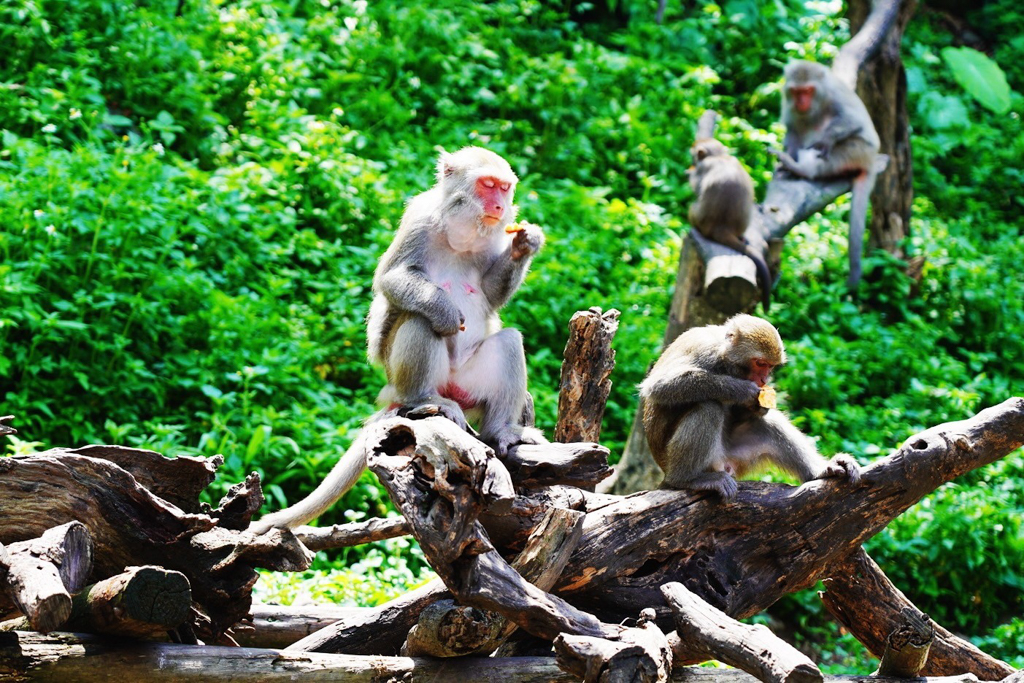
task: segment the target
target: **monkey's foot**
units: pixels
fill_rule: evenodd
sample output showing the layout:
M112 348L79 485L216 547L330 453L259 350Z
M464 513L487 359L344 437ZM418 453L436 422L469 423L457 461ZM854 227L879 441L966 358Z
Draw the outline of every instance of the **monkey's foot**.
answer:
M666 480L662 485L663 488L712 491L719 495L722 499L727 501L735 498L738 490L737 482L728 472L708 472L686 481L675 483Z
M832 459L827 462L824 468L817 478L822 478L845 477L855 484L860 481L861 475L859 465L853 457L847 454L840 453L835 455Z
M485 433L481 435L481 439L495 450L498 455L503 456L514 446L522 444L543 444L548 442L541 432L535 428L509 424L491 433Z
M399 407L399 416L425 417L436 414L452 421L461 429L465 431L471 431L464 412L457 402L438 396L430 396L425 398L406 403L397 402L392 404L391 408Z

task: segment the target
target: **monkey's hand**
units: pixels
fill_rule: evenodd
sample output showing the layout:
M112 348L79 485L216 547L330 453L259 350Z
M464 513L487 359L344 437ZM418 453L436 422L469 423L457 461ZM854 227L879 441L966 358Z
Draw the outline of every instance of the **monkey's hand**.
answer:
M521 222L518 224L519 228L515 233L511 247L511 258L514 260L520 260L525 257L533 255L538 252L543 245L545 240L544 232L540 227L534 224L526 222Z
M785 151L771 148L767 151L778 159L779 163L776 170L781 169L786 171L799 177L805 178L809 176L798 161Z
M464 329L465 317L456 306L450 304L445 306L440 306L431 312L427 317L432 329L440 336L445 337L454 335Z
M728 501L735 499L738 489L737 482L728 472L709 472L697 476L685 485L692 489L712 491L716 493L724 500Z
M858 483L861 478L861 474L859 466L855 459L847 454L841 453L835 455L832 459L828 461L823 469L816 478L820 479L825 478L844 477L854 484Z

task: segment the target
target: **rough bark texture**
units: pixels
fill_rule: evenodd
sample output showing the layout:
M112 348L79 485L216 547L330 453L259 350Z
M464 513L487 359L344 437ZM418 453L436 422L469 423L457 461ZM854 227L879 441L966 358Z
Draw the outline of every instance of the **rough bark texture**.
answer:
M845 627L877 657L883 657L889 635L901 627L907 612L915 613L917 620L927 619L885 575L873 560L860 548L849 555L841 558L829 568L825 582L826 591L821 594L825 606ZM1002 680L1014 672L1013 668L983 652L970 643L954 635L940 625L933 624L934 634L927 661L919 673L928 676L942 676L970 672L982 680Z
M6 549L0 546L0 585L4 590L0 595L0 616L6 617L19 613L24 614L32 628L45 634L62 626L71 614L72 599L70 594L82 588L92 568L92 542L87 529L81 522L72 521L45 531L39 538L10 544Z
M166 637L167 632L183 625L190 616L191 594L187 578L179 572L166 570L160 567L130 567L121 574L93 584L74 598L71 616L64 630L114 635L135 638Z
M554 441L563 443L599 441L603 413L611 387L610 374L614 367L615 357L611 344L618 327L619 311L612 309L605 313L598 307L585 312L577 312L569 322L570 336L565 348L561 374L557 423L554 434Z
M928 618L914 610L908 609L903 612L903 622L892 631L886 639L886 645L878 667L879 675L903 678L915 678L919 676L927 660L934 637L934 631Z
M856 73L856 90L869 111L881 141L881 151L889 156L891 162L878 177L871 198L872 211L869 226L868 249L879 248L898 256L904 256L898 244L909 235L913 190L912 160L907 109L907 87L905 70L901 58L900 46L906 26L917 9L917 0L903 0L886 4L882 15L894 25L885 34L874 54L864 61ZM877 16L872 0L851 0L848 4L848 16L852 30L859 36L873 12Z
M775 635L764 625L747 625L734 620L699 598L681 584L673 582L663 585L661 590L672 611L678 637L674 657L676 661L702 661L714 659L748 672L764 683L820 683L823 679L821 672L805 655Z
M627 629L614 641L585 636L561 634L554 642L557 663L564 670L576 675L586 683L663 683L669 680L671 673L671 650L664 635L654 623L644 622L634 628Z
M304 526L293 529L295 535L304 546L315 552L328 549L354 546L411 534L411 525L402 517L391 517L387 518L374 518L361 522L335 525L328 527L318 527Z

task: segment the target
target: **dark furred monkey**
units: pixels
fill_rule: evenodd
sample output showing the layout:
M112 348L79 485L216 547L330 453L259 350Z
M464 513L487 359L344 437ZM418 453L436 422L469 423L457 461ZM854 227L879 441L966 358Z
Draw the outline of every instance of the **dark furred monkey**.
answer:
M508 163L498 155L479 147L468 147L452 154L442 153L438 161L435 186L410 200L393 241L377 266L373 284L374 297L367 320L368 358L384 365L388 381L379 398L383 405L438 404L445 415L465 427L467 413L480 416L480 436L502 454L517 443L544 443L541 432L519 425L527 399L525 352L519 331L502 328L497 312L521 285L533 256L543 246L544 234L538 226L520 222L512 235L505 231L518 212L513 202L517 178ZM366 464L359 438L310 496L289 508L264 517L252 527L258 533L273 527L293 527L319 516L355 483Z
M861 255L868 207L877 172L875 165L880 145L880 140L865 106L858 96L824 65L800 60L788 63L785 69L785 81L781 120L787 127L784 152L774 151L783 168L799 176L811 179L853 175L852 197L850 215L849 252L850 272L847 283L850 288L856 288L861 278Z
M754 189L751 177L739 161L730 155L726 147L715 139L698 139L690 150L695 165L690 172L690 183L697 196L689 209L689 221L703 236L748 256L754 262L762 289L762 303L765 313L769 310L771 295L772 278L763 252L748 243L743 235L750 222L754 204Z
M758 401L761 387L765 386L773 369L786 361L782 340L773 325L756 317L740 314L722 324L690 329L678 337L663 353L639 388L644 402L644 426L653 457L665 474L663 487L713 490L726 500L734 497L737 490L736 478L767 460L793 473L803 481L826 477L845 476L855 483L861 477L855 460L843 453L826 462L820 455L811 439L794 427L783 413L773 408L762 408Z

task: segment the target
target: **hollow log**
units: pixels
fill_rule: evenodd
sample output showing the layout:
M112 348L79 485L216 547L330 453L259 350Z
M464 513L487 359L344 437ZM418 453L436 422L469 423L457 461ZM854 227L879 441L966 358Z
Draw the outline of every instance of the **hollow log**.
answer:
M873 654L881 659L884 655L888 636L903 625L907 613L914 614L917 620L922 621L927 619L885 575L863 549L856 549L853 553L840 558L829 567L824 583L826 588L820 595L826 608ZM1003 680L1015 671L1008 664L986 654L970 643L954 635L942 626L932 623L933 635L927 659L919 673L926 676L942 676L970 672L982 680Z
M561 374L558 410L558 419L554 433L554 442L599 442L602 419L611 386L610 375L615 363L615 352L610 346L618 327L619 311L614 309L604 312L597 307L575 313L569 323L570 335L565 348Z
M744 624L731 618L699 598L680 583L672 582L662 586L661 590L672 611L678 637L673 654L675 662L696 662L714 659L752 674L764 683L820 683L823 679L821 672L807 656L776 636L766 626Z
M42 633L47 633L62 626L71 614L72 599L70 594L82 588L92 568L92 542L87 529L81 522L73 521L47 530L37 539L12 543L0 553L0 586L6 589L0 596L0 613L5 618L16 613L24 614L32 628Z
M934 630L927 616L918 614L915 610L904 610L903 620L887 637L884 651L880 660L878 671L879 675L903 678L915 678L919 676L927 661L934 635Z

